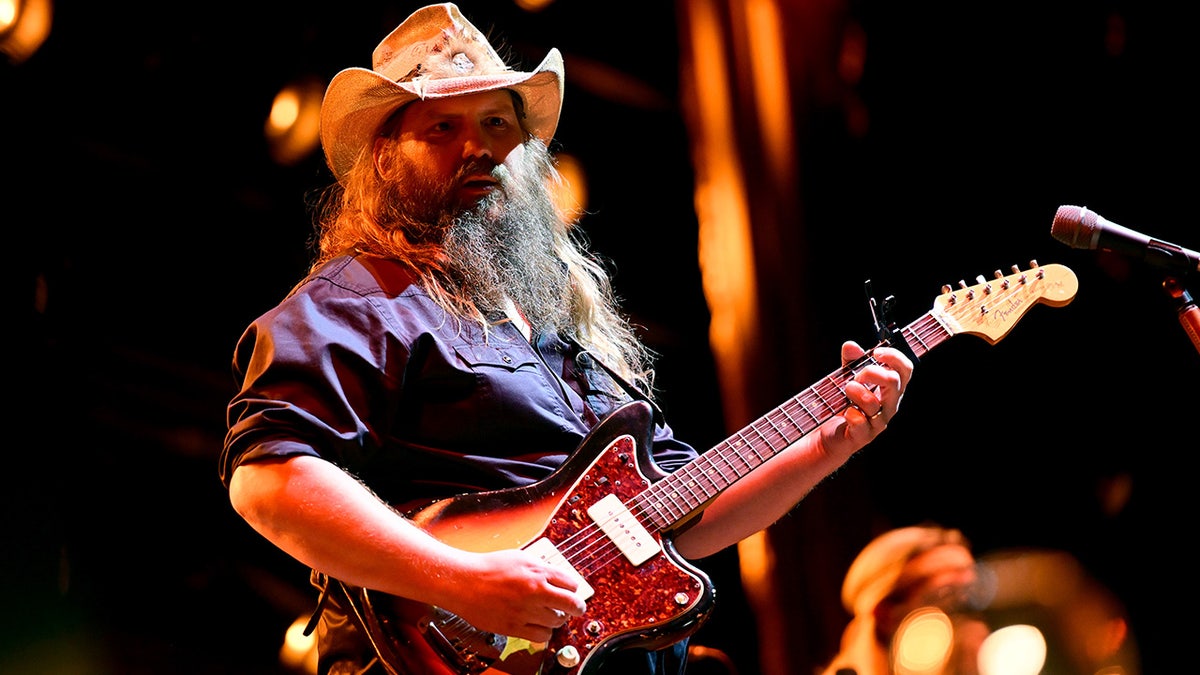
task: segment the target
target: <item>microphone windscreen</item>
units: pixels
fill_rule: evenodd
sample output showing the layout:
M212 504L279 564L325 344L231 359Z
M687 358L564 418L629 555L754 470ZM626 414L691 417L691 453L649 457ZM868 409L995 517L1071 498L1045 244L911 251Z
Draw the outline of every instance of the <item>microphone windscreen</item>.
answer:
M1053 220L1051 232L1052 236L1059 241L1073 248L1084 249L1090 249L1095 231L1098 214L1083 207L1067 205L1062 205L1058 209Z

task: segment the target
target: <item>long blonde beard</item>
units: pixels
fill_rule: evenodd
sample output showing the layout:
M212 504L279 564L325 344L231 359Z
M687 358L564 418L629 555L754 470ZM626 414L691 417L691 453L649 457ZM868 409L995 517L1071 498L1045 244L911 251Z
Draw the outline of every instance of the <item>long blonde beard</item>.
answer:
M486 315L501 313L508 299L515 303L536 331L557 331L569 326L571 309L570 284L564 264L556 252L556 235L564 230L544 179L551 160L543 145L528 142L521 163L511 169L484 160L461 168L459 177L486 170L499 181L499 189L466 209L457 204L456 189L459 178L446 185L434 184L417 171L402 171L401 177L385 186L388 215L411 243L434 243L442 248L446 268L437 280L451 296L467 301Z

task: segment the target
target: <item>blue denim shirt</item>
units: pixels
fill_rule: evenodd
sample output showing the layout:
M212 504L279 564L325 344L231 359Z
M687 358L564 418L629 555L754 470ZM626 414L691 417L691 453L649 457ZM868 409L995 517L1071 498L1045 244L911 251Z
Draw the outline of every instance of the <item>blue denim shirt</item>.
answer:
M616 407L632 400L630 393L575 344L554 335L536 335L532 345L511 322L495 324L486 336L478 324L453 320L427 296L403 265L377 257L349 254L330 261L298 284L282 302L253 321L237 343L232 366L240 388L227 407L228 431L220 461L220 477L226 487L237 465L280 456L309 455L325 458L360 479L384 500L402 509L459 493L527 485L547 477L583 440L590 429ZM694 448L676 439L666 423L654 426L651 453L660 468L669 472L697 457ZM360 642L335 601L325 606L324 626L343 626L348 642ZM343 640L323 647L368 660L371 649L353 648Z

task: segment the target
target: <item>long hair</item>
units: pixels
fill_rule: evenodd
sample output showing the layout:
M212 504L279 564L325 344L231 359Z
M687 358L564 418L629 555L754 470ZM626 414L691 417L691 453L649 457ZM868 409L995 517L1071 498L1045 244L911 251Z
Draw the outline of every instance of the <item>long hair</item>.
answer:
M449 320L475 322L487 332L492 325L486 300L464 290L459 264L448 255L438 231L446 226L428 222L398 211L395 200L388 197L398 188L379 172L370 147L360 155L341 183L333 183L318 194L313 206L315 221L313 270L335 257L353 250L396 259L413 270L427 294L447 313ZM567 278L564 285L565 325L556 328L607 364L648 397L653 397L654 353L645 346L618 305L609 273L602 259L590 250L590 245L577 220L569 219L556 209L543 220L547 223L549 246ZM525 162L518 170L537 180L535 189L544 191L544 203L553 209L549 194L550 186L560 185L563 180L547 147L535 137L527 136L524 150Z

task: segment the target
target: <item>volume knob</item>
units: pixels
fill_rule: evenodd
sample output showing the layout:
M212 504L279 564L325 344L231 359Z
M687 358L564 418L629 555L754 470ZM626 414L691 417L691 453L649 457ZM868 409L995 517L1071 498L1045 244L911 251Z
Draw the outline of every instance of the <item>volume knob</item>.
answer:
M562 666L566 668L572 668L579 664L580 658L579 654L576 648L570 645L566 645L559 650L556 657L557 662Z

